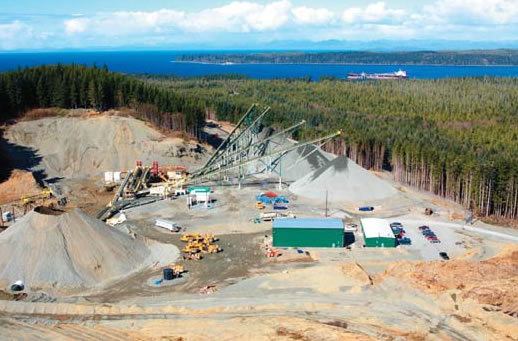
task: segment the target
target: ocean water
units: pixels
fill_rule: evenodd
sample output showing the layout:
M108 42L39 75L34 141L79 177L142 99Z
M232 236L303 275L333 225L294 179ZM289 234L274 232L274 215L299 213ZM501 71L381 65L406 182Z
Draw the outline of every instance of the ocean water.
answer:
M318 64L244 64L224 65L214 64L180 63L174 62L175 55L189 53L184 51L137 51L133 52L60 52L38 53L0 53L0 72L28 66L62 64L102 65L106 64L110 70L125 73L139 73L162 74L184 76L196 76L232 73L246 75L253 78L264 79L311 76L312 80L318 80L322 76L335 76L339 78L345 78L349 72L361 73L394 72L400 69L406 70L410 78L425 79L430 79L450 77L481 76L518 77L518 66L439 66L389 65L340 65ZM193 53L207 53L200 51L189 51ZM218 51L213 53L225 53L225 51Z

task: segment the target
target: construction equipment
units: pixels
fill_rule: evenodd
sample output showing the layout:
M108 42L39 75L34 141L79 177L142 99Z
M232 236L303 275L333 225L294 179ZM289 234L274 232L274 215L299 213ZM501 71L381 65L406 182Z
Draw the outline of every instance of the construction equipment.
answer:
M217 245L213 244L206 246L206 251L209 253L217 253L222 251L222 249Z
M342 133L338 131L308 141L296 142L287 146L277 141L284 138L303 125L306 121L302 121L275 134L271 134L273 130L264 129L262 122L270 108L258 111L257 105L253 104L222 143L218 146L216 150L204 166L187 175L184 170L178 170L178 177L173 182L169 176L167 183L177 189L181 189L185 186L207 182L216 181L222 182L237 179L239 187L248 175L264 172L268 174L275 171L279 176L279 186L282 186L282 158L290 151L310 145L316 145L315 150ZM140 205L142 201L137 201L139 195L146 194L150 178L158 179L160 175L158 164L155 160L151 167L143 167L141 161L137 161L135 169L127 175L109 204L98 213L97 218L105 220L122 208L132 206L136 201ZM288 203L285 197L278 197L262 204ZM299 159L296 163L310 156L312 152ZM259 167L249 167L250 164L257 165ZM291 163L290 167L296 165Z
M264 208L266 207L264 203L260 201L256 201L255 204L255 208L259 209L260 210L266 209Z
M219 240L219 238L218 238L213 234L208 233L210 234L206 234L204 235L204 239L207 243L208 240L208 243L212 243Z
M184 242L188 242L196 240L201 240L203 239L201 235L202 234L196 233L186 233L179 239Z
M265 256L269 258L273 258L282 256L282 252L280 250L272 248L267 248L265 254Z
M180 274L184 273L185 271L184 267L181 265L177 265L173 264L172 266L171 264L171 269L173 269L174 273L179 275Z

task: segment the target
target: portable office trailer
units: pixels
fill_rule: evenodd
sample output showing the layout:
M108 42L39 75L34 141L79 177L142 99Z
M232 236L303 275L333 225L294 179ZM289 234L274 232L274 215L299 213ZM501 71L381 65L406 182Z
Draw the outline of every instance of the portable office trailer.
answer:
M361 225L363 233L365 245L367 247L396 247L396 239L388 221L384 219L374 218L365 218L360 220Z
M273 246L278 247L344 247L344 228L342 219L330 218L301 219L299 218L275 218L273 221L272 233L273 237Z

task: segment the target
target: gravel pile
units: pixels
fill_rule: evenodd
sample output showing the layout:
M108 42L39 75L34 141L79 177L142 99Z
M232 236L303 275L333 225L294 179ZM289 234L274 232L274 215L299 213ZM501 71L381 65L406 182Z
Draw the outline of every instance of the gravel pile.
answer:
M0 280L10 283L20 279L25 281L26 287L31 288L42 288L47 287L66 288L90 287L110 279L125 275L145 265L149 260L152 251L142 242L134 239L130 236L109 227L100 221L89 216L77 208L72 212L59 215L42 214L35 211L30 212L0 235Z
M306 175L290 185L289 190L293 193L299 196L325 201L327 191L329 202L353 202L364 203L376 200L385 199L398 193L392 186L344 156L341 156L336 158L322 167Z

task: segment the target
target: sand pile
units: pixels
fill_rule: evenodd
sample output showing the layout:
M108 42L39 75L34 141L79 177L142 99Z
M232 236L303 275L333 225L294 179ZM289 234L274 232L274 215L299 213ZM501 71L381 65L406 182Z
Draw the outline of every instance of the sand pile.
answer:
M518 245L514 244L507 247L496 257L487 260L479 261L453 260L447 262L443 261L416 262L402 261L390 265L385 272L376 278L377 282L388 277L395 277L410 280L413 285L432 293L441 293L447 290L460 290L463 298L472 298L483 304L495 305L505 312L518 312Z
M289 188L291 192L297 195L310 198L324 201L326 197L326 190L328 193L328 200L331 202L367 202L375 200L384 199L395 195L397 192L392 186L344 156L341 156L336 158L322 167L310 173L291 184Z
M41 194L42 190L40 186L36 182L31 172L16 169L12 171L12 172L8 180L0 183L0 204L10 203L14 201L19 200L25 196L30 196L37 195Z
M132 169L135 165L135 160L142 160L144 164L151 165L152 161L157 160L161 165L181 164L191 168L205 152L202 146L193 142L187 142L179 138L167 137L142 121L126 117L101 115L87 118L81 117L61 117L45 118L40 120L19 122L7 130L4 136L12 144L30 149L42 159L37 166L29 165L32 171L42 170L50 177L76 177L98 175L105 171L112 171ZM27 167L27 156L20 157L21 153L10 153L15 167L20 168Z
M9 283L20 279L24 280L27 287L32 288L43 287L72 288L93 286L108 279L124 275L140 267L146 263L151 253L145 244L129 236L113 229L77 209L71 212L56 216L38 213L33 210L0 235L0 280Z

